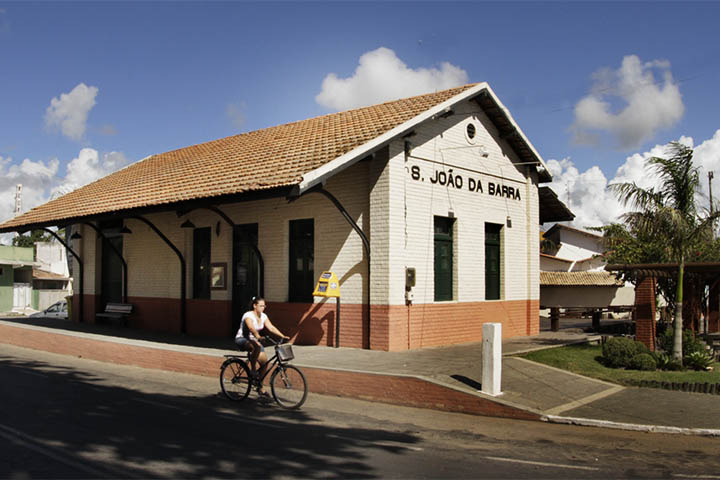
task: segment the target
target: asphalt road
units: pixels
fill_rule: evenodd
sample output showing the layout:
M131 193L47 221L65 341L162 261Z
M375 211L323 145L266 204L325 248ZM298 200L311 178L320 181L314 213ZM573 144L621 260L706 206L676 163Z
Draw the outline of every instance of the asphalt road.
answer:
M274 404L264 405L251 398L238 405L221 398L217 379L108 364L0 344L0 381L3 385L0 415L0 478L198 478L202 477L343 478L720 478L720 439L631 432L470 416L313 395L299 412L286 412Z

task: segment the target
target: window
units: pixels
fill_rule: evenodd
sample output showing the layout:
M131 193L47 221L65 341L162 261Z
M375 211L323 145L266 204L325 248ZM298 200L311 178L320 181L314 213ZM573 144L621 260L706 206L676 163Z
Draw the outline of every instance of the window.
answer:
M453 234L454 218L438 217L434 217L434 301L447 301L453 299Z
M314 275L314 219L290 220L289 227L289 302L293 302L312 303L313 299L312 294L315 280Z
M210 265L211 243L211 228L207 227L205 228L196 228L193 233L193 298L200 299L210 299L210 294L211 272Z
M486 287L485 296L485 300L500 300L501 261L501 235L502 225L497 224L485 223L485 283Z

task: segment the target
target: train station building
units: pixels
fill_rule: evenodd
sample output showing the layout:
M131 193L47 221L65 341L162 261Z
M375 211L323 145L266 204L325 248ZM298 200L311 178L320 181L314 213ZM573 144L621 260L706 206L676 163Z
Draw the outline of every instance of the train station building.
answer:
M66 227L74 274L73 321L100 322L109 302L130 305L127 328L216 336L232 336L252 296L264 296L271 320L298 344L334 345L338 337L340 346L394 351L482 340L482 323L502 322L504 337L532 335L539 332L539 222L564 220L567 211L542 183L552 180L543 160L487 83L479 83L236 135L151 156L1 224L0 232ZM339 282L340 308L334 298L313 297L314 286L323 272L334 272Z

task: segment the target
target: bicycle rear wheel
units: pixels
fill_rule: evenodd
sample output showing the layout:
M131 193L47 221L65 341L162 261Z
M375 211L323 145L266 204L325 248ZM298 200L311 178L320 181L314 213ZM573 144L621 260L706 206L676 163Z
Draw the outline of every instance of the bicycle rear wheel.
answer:
M251 387L251 383L248 370L245 362L235 359L227 361L222 367L220 374L220 382L222 391L227 398L234 401L243 401L248 395Z
M296 409L303 405L306 399L308 391L306 380L303 373L297 368L291 365L284 365L280 364L273 373L270 380L272 394L277 403L283 408L292 409Z

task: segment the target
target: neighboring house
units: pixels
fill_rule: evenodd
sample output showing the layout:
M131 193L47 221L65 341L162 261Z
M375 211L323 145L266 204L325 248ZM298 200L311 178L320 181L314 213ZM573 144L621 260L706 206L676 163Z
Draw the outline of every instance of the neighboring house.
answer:
M544 238L551 241L555 246L553 254L541 254L540 263L540 288L541 308L602 308L625 307L634 305L634 288L631 283L626 284L616 279L615 275L604 270L605 263L602 257L603 249L602 236L564 225L556 224L543 234Z
M32 310L42 310L72 294L65 250L60 243L36 243L36 249L29 247L20 247L0 245L0 313L14 312L26 313Z
M33 309L42 310L72 294L72 286L66 253L66 249L58 242L36 242L35 247L35 257L38 267L33 268Z
M75 321L94 322L108 302L128 302L134 307L127 323L132 328L217 336L233 335L252 295L265 296L269 318L298 343L332 345L339 326L340 346L398 350L482 340L482 323L501 322L505 337L534 334L539 332L539 220L560 221L566 217L554 215L557 196L538 185L552 180L545 163L488 85L480 83L281 125L153 155L82 188L51 201L0 225L0 233L51 226L71 226L70 245L75 275L73 313ZM339 280L342 303L338 320L335 301L312 296L313 288L323 271L333 271Z
M34 261L33 248L0 245L0 312L4 313L13 312L22 312L33 308L32 287L32 277L33 269L39 265Z

